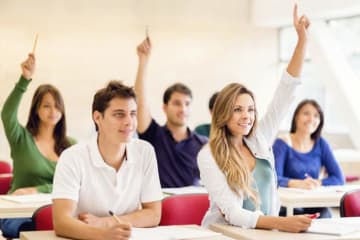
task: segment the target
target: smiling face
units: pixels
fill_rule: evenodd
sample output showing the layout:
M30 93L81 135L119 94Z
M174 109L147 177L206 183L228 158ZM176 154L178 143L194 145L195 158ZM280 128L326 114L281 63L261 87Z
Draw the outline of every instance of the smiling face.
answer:
M314 133L318 128L320 124L321 119L320 118L320 114L316 108L311 104L307 103L300 109L296 117L295 116L296 128L296 132L298 132L305 133L310 135Z
M167 117L167 121L172 125L177 126L186 126L190 113L190 108L191 98L189 95L178 92L173 92L175 93L172 93L170 98L168 102L167 103L163 105L163 109Z
M44 95L39 106L38 105L37 114L40 120L40 124L42 124L50 126L55 126L60 120L62 116L61 110L58 107L54 97L51 93L47 92L49 93L44 94Z
M98 127L98 131L101 136L105 138L110 142L116 144L121 143L125 143L130 141L136 129L137 125L137 121L136 117L137 113L137 105L134 98L122 98L116 97L111 100L108 104L108 106L104 112L104 113L97 111L93 112L93 117Z
M247 136L250 132L254 125L256 115L255 108L255 104L253 98L248 94L244 93L239 95L238 96L233 107L233 112L231 117L226 124L228 129L231 133L233 136L238 137Z

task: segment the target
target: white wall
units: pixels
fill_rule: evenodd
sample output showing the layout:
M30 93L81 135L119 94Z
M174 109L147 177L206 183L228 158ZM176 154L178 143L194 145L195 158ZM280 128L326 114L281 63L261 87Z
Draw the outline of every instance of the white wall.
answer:
M144 25L149 25L154 47L148 80L152 82L150 86L151 95L150 100L153 115L163 124L164 118L161 108L162 93L167 86L176 81L180 81L190 86L194 93L193 110L189 125L193 128L196 124L209 121L207 106L208 99L212 93L231 81L240 81L246 84L256 93L259 110L263 112L278 81L277 74L277 31L273 29L255 28L248 23L248 0L199 0L195 1L187 0L118 1L120 0L62 1L34 0L30 1L12 0L1 0L0 8L0 107L18 79L20 72L19 64L31 50L35 33L39 32L39 39L36 53L38 62L37 70L32 83L21 104L19 118L21 122L25 124L32 95L37 85L47 82L56 85L62 92L65 100L69 134L79 140L86 138L94 130L91 118L91 105L93 93L111 79L121 79L132 86L134 80L137 60L134 47L144 38ZM1 123L0 126L0 158L9 159L9 151Z

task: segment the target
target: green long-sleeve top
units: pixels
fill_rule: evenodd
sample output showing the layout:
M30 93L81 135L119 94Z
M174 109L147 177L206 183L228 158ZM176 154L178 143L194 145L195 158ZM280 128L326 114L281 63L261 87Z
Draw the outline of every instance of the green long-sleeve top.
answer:
M19 80L5 102L1 113L1 117L5 131L11 150L11 157L13 161L13 178L9 194L19 188L30 187L37 187L38 192L49 193L52 191L52 187L53 177L56 165L56 162L50 160L42 155L36 145L32 134L18 122L18 110L21 99L30 82L21 76ZM68 139L73 144L74 140Z

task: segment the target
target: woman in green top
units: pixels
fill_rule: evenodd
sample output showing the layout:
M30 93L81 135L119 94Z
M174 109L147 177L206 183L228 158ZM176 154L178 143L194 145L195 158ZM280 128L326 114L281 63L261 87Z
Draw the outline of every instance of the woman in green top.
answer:
M35 68L35 55L29 54L28 58L21 64L22 74L17 84L5 102L1 114L2 120L11 151L11 156L13 160L13 180L9 193L15 195L19 195L39 193L51 193L52 189L52 184L56 163L62 151L73 144L73 141L66 137L66 126L64 104L62 97L58 90L53 86L48 84L40 85L35 92L32 101L28 121L25 128L20 124L17 118L18 109L22 97L32 79ZM1 229L4 236L10 238L17 238L20 230L32 229L32 223L30 218L22 218L20 219L5 219L1 220Z

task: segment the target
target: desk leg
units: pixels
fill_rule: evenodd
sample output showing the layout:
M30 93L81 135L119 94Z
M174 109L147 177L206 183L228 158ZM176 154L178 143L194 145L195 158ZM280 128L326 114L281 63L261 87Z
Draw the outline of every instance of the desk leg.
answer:
M290 206L286 207L286 215L289 216L293 216L293 214L294 208Z

